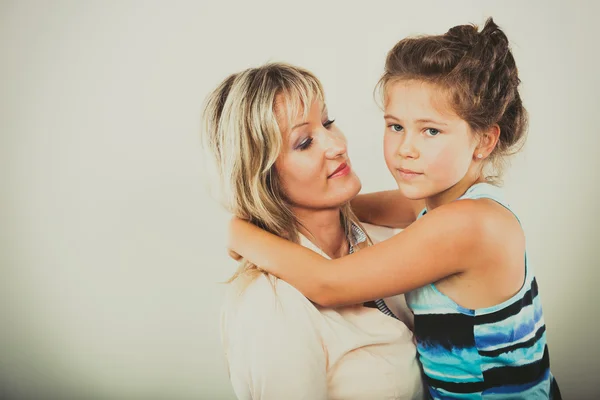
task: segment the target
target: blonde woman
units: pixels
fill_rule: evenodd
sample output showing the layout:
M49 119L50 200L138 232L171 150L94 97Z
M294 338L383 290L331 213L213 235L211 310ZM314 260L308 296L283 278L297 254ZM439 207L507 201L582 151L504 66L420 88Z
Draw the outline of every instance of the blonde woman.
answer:
M339 258L372 243L348 203L360 192L361 184L354 172L347 151L345 137L329 117L321 84L315 76L304 69L281 63L272 63L227 77L209 97L204 110L203 142L212 155L221 179L225 204L230 212L276 235L304 246L328 258ZM332 308L318 307L288 284L262 272L243 259L240 268L230 281L231 285L223 308L221 333L232 385L238 398L271 400L318 399L423 399L424 391L407 309L401 297L378 300L374 303Z

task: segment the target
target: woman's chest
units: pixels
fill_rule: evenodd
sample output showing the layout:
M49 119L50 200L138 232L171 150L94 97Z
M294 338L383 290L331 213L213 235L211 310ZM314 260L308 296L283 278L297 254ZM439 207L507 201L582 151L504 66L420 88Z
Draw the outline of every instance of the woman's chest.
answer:
M327 356L327 370L329 386L329 398L349 400L358 399L364 400L373 399L420 399L422 395L421 371L416 356L416 349L411 331L401 322L389 316L382 314L379 310L362 307L354 307L323 312L323 324L320 328L323 346Z

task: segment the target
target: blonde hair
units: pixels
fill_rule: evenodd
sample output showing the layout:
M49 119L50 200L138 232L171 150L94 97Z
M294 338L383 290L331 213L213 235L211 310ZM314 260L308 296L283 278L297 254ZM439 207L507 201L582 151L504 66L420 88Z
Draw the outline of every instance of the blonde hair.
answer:
M304 69L284 63L269 63L260 67L247 69L229 76L207 97L203 113L202 144L211 157L217 172L221 190L220 200L228 211L238 217L244 219L269 232L299 244L299 222L285 198L275 167L275 163L282 149L282 132L277 120L278 111L285 106L288 127L292 126L293 120L302 109L305 119L314 100L325 100L322 84L313 74ZM352 224L361 225L347 202L341 206L340 221L349 238ZM251 280L260 275L261 270L246 260L241 260L239 270L226 282L230 282L243 275Z

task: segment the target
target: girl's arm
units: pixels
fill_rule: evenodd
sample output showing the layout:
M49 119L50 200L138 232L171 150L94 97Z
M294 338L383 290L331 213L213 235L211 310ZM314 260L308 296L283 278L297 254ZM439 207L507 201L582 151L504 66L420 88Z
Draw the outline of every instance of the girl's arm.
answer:
M359 303L403 293L464 271L477 264L482 257L489 257L502 239L498 229L494 230L489 215L489 204L478 200L461 200L433 210L391 238L347 256L333 260L329 260L308 249L264 231L253 225L238 219L233 219L230 226L230 248L263 269L291 284L313 302L328 307Z
M402 195L400 190L390 190L378 192L358 195L351 201L351 205L354 212L361 221L381 226L385 226L393 228L405 228L417 219L415 218L425 206L424 200L411 200Z

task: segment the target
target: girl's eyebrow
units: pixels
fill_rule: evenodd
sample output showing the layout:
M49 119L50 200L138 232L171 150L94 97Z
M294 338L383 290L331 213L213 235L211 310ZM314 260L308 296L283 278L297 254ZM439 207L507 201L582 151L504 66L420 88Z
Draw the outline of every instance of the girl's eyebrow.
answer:
M447 126L447 124L431 119L426 118L424 119L419 119L414 122L421 123L430 123L442 126ZM398 121L400 121L400 119L390 114L385 114L384 117L384 119L392 119Z
M422 123L434 123L432 124L447 126L447 125L448 124L444 123L430 119L420 119L415 122Z

